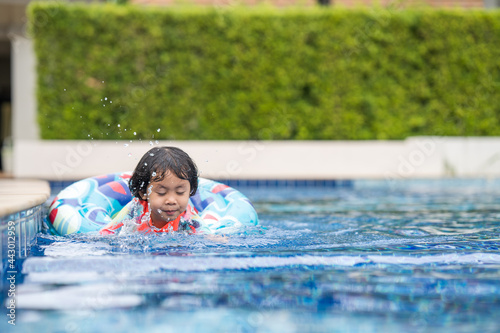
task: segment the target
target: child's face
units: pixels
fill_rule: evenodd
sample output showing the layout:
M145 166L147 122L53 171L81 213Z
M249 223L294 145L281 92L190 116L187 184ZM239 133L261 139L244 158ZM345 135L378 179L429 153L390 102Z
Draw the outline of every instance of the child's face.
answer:
M156 227L159 228L163 227L166 223L175 219L186 210L189 201L190 185L188 180L181 179L171 172L167 172L163 180L156 182L152 182L148 188L148 192L145 196L149 202L151 215L152 224Z

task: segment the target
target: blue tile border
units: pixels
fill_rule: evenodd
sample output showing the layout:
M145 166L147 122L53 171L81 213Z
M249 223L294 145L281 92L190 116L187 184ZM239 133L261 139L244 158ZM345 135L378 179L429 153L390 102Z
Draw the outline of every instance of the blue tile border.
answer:
M348 188L353 186L353 180L307 179L256 179L217 179L215 180L232 187L272 188L304 188L308 187L315 188Z
M41 204L32 208L0 217L0 253L2 260L1 280L0 284L2 291L6 282L5 275L7 272L15 270L19 267L17 263L29 255L31 246L35 243L37 233L41 231L42 227L43 213L43 208ZM14 263L13 267L10 265Z
M79 180L75 180L73 181L49 181L49 184L51 192L51 196L55 196L56 195L65 188Z
M0 218L0 252L2 255L2 265L5 258L9 247L15 249L17 258L25 258L29 253L29 249L36 239L36 235L42 228L43 210L41 205L19 212L4 216ZM12 231L15 241L13 242L11 237L9 240L9 230L12 238Z

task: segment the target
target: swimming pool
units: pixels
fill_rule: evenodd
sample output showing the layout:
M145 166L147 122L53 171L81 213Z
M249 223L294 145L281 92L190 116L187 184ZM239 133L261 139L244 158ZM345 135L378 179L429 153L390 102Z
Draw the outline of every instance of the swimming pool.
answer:
M372 332L497 332L500 328L497 316L500 311L500 180L410 180L404 181L353 181L344 186L296 186L250 186L236 187L254 202L263 228L250 233L231 236L227 243L219 243L196 236L171 235L131 236L123 238L80 235L61 237L39 234L30 256L22 262L22 274L18 276L16 328L35 332L99 332L144 330L148 332ZM6 320L2 320L0 328L8 327Z

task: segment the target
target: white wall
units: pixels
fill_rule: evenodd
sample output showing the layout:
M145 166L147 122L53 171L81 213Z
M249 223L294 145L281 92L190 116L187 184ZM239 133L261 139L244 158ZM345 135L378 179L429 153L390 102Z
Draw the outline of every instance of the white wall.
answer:
M191 155L197 164L203 177L212 178L239 179L393 179L453 177L500 177L500 138L482 138L415 137L402 141L173 141L161 141L152 145L173 145L181 148ZM142 155L153 146L148 142L108 141L64 141L16 140L14 146L14 175L18 177L39 178L53 180L73 180L105 173L133 170Z
M39 139L40 133L37 121L36 90L36 64L32 41L21 35L11 35L12 83L12 108L13 122L12 127L13 139L32 140Z

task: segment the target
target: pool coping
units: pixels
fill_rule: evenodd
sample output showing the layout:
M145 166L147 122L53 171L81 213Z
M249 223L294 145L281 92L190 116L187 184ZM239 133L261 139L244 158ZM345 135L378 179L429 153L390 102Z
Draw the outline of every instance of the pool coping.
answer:
M49 183L46 181L34 179L18 179L2 178L0 181L0 256L2 260L1 267L0 289L4 289L4 285L8 282L4 277L7 272L11 276L16 276L19 272L22 260L16 260L26 258L30 253L31 246L36 242L36 236L42 229L44 214L45 214L43 206L50 197L51 191Z
M44 204L49 197L51 192L49 184L47 181L32 179L0 179L0 217L2 217L35 207Z

